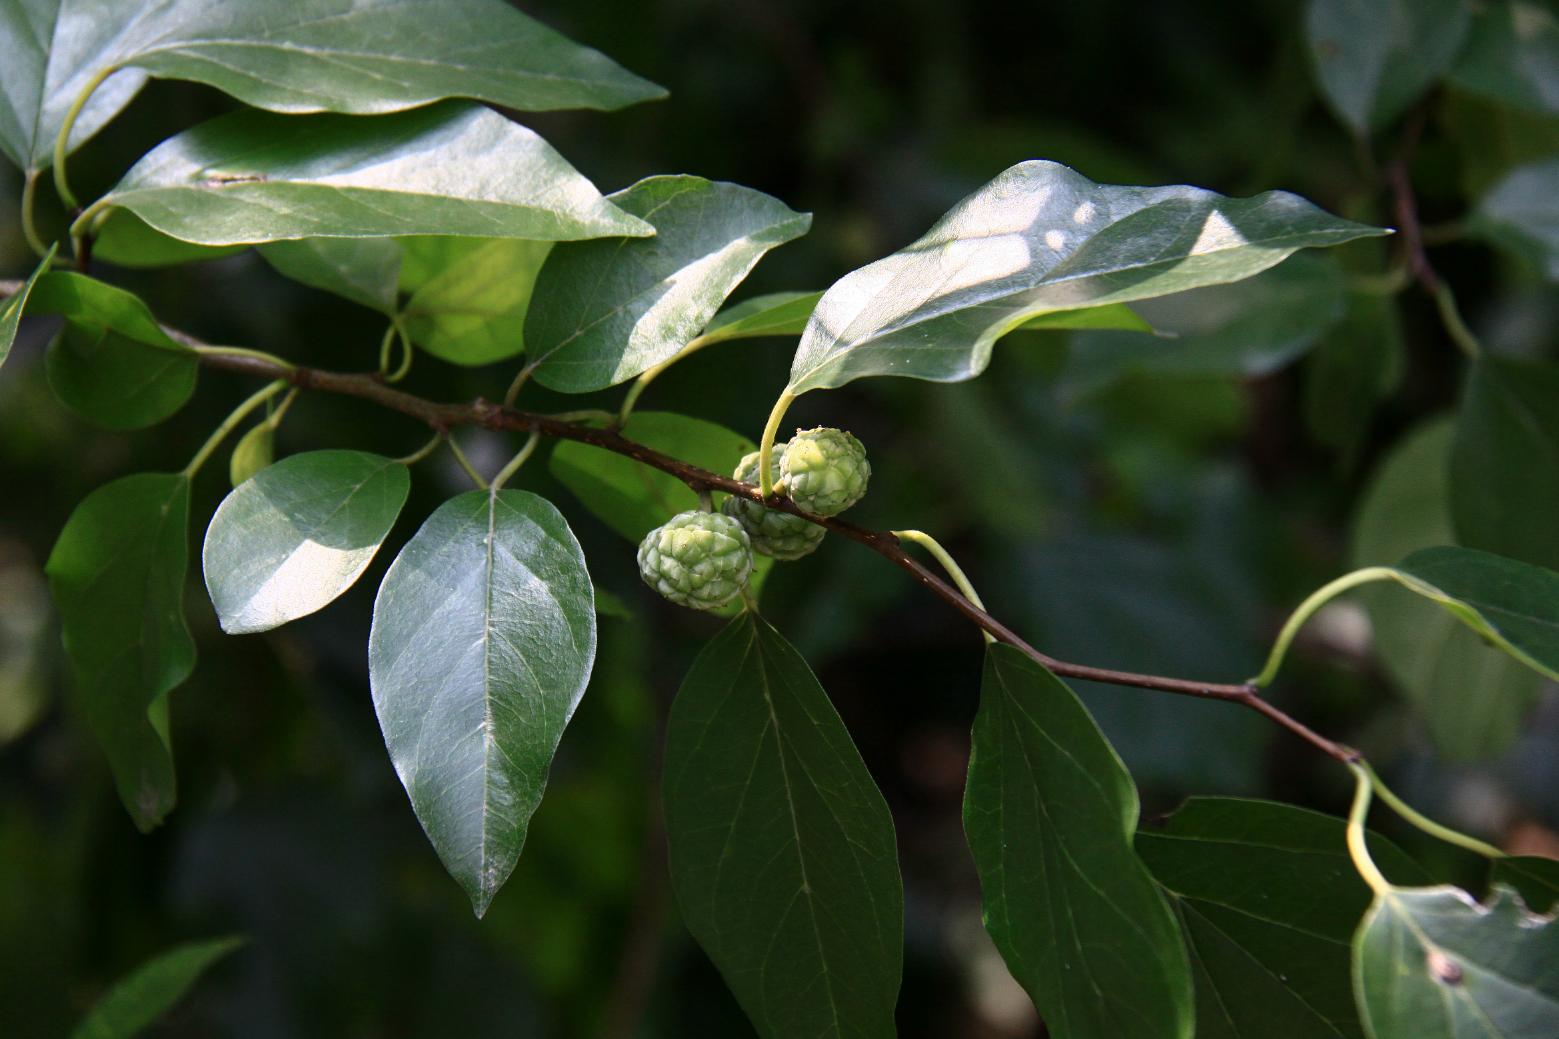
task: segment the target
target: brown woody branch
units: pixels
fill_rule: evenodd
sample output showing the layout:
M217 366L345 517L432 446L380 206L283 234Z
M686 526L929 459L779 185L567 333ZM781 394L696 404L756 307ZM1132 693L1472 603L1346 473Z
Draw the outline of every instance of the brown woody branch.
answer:
M700 468L625 438L613 429L595 427L491 403L480 398L470 403L437 403L389 386L376 373L343 373L305 367L287 367L256 356L202 352L199 363L213 369L270 380L282 380L300 388L360 398L412 417L441 433L465 425L497 431L531 432L554 438L576 441L619 454L676 477L696 492L719 491L761 502L765 507L792 514L870 548L906 572L958 612L999 641L1008 644L1057 675L1235 703L1257 711L1340 762L1357 761L1357 752L1322 736L1262 698L1259 688L1251 683L1229 684L1201 682L1071 663L1043 654L998 620L971 602L943 577L907 553L896 536L835 517L825 517L806 512L780 494L764 499L757 487ZM173 338L193 347L205 347L196 339L174 329L166 329ZM0 281L0 296L18 291L21 283Z

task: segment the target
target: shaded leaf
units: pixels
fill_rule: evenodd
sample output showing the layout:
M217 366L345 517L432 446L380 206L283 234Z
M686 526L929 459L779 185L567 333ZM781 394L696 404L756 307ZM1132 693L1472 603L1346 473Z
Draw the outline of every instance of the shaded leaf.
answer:
M1552 913L1559 898L1559 860L1532 856L1513 856L1493 860L1491 874L1492 881L1514 887L1533 911L1543 913Z
M1449 885L1423 888L1394 888L1379 894L1360 926L1354 944L1354 978L1359 1007L1374 1039L1550 1039L1559 1023L1559 943L1559 929L1550 918L1533 917L1512 889L1496 885L1489 905L1480 905L1464 892Z
M800 335L823 292L781 292L754 297L720 311L709 323L700 336L707 344L754 337Z
M311 237L373 237L437 234L557 240L652 233L652 227L614 207L537 134L485 108L456 101L393 115L365 119L333 115L289 117L248 110L224 116L173 137L148 153L81 220L90 220L103 206L128 208L155 230L183 240L207 245L248 244Z
M246 431L233 448L229 464L229 480L234 489L274 462L274 430L267 421L262 420Z
M1448 69L1456 57L1467 30L1469 19L1467 5L1459 0L1309 0L1305 20L1306 35L1322 94L1342 121L1360 135L1384 126L1400 115Z
M277 271L291 280L329 292L383 313L394 313L397 301L397 284L401 261L401 244L395 240L380 238L307 238L265 243L257 251Z
M1178 922L1131 843L1138 815L1137 793L1123 764L1070 688L1011 647L997 643L987 649L964 804L964 823L980 879L986 927L1014 977L1027 991L1056 1039L1117 1039L1121 1036L1188 1038L1193 1032L1192 977Z
M1112 304L1080 310L1055 312L1038 315L1018 326L1016 331L1077 329L1084 330L1116 330L1149 333L1156 331L1150 323L1125 304Z
M96 229L92 250L93 259L128 268L155 268L217 259L242 252L245 247L240 245L217 246L199 245L174 238L152 228L129 210L111 210Z
M1559 514L1559 377L1559 363L1483 357L1473 364L1464 385L1451 461L1450 502L1458 543L1559 570L1559 539L1554 520Z
M39 280L29 304L29 312L61 314L67 322L51 345L46 360L49 382L58 398L87 420L112 429L137 429L161 421L179 409L193 393L198 367L196 353L167 336L143 301L129 292L75 272L53 271Z
M760 1036L770 1039L805 1037L894 1037L893 1015L902 973L903 901L892 818L843 724L804 660L765 620L748 613L735 619L701 652L678 693L667 724L664 795L672 883L687 926L720 971Z
M1242 1039L1251 1035L1277 1039L1330 1039L1363 1036L1351 990L1350 953L1352 935L1372 896L1347 855L1344 820L1289 805L1224 797L1189 798L1159 829L1139 831L1135 846L1156 879L1170 893L1184 929L1196 983L1197 1036L1201 1039ZM1428 881L1422 870L1392 845L1371 834L1372 854L1389 875L1410 882Z
M175 802L174 769L168 733L167 693L190 676L195 660L195 648L184 622L182 595L186 572L189 481L183 474L143 473L125 477L98 488L78 505L59 534L46 566L75 685L89 725L107 755L120 797L140 830L146 831L159 824Z
M1351 293L1342 322L1322 335L1305 370L1304 401L1306 424L1315 439L1341 453L1346 464L1350 464L1379 404L1394 390L1401 376L1403 361L1402 339L1397 304L1389 297L1373 293Z
M378 591L369 642L370 680L375 708L390 756L418 818L445 867L467 893L480 917L517 863L532 813L540 802L554 752L584 690L596 653L596 624L592 588L581 549L560 513L546 500L523 490L467 492L441 505L400 552Z
M213 515L205 536L202 559L206 585L223 630L231 634L266 631L319 610L350 588L366 569L392 527L409 493L410 480L405 466L391 459L358 451L322 450L293 455L265 468L230 492Z
M1524 165L1510 171L1484 195L1467 221L1469 232L1499 245L1529 261L1549 280L1559 280L1559 159L1549 159Z
M794 359L788 393L835 387L867 375L899 375L938 381L956 381L976 376L987 366L993 342L1040 314L1146 299L1247 277L1276 264L1301 247L1329 245L1385 232L1333 217L1296 196L1278 191L1238 200L1190 187L1145 188L1098 185L1058 163L1031 161L1014 166L955 206L921 239L893 255L847 275L828 290L812 315Z
M537 275L553 246L551 242L516 239L450 239L464 247L421 284L403 308L407 331L416 343L434 356L457 364L480 365L518 355L527 349L523 331Z
M0 366L7 359L31 293L40 277L48 271L58 244L51 246L44 257L22 285L20 290L0 302Z
M655 176L607 197L613 205L655 227L653 239L583 242L556 248L537 280L536 303L526 320L525 335L538 383L571 393L602 389L633 377L680 352L715 316L722 303L767 251L808 231L811 215L796 213L772 197L741 186L689 176Z
M1521 0L1488 0L1476 10L1466 45L1449 78L1459 87L1512 104L1541 111L1559 111L1559 14L1551 4Z
M1542 676L1490 645L1441 607L1396 589L1367 587L1359 593L1369 612L1375 652L1396 685L1419 709L1437 749L1448 758L1464 760L1491 757L1509 747L1520 734L1522 720L1537 698L1543 683ZM1364 492L1353 527L1352 566L1391 565L1416 550L1454 541L1449 511L1448 463L1454 427L1449 420L1432 422L1409 434L1388 454Z
M435 6L387 0L251 0L238 5L215 0L183 0L138 6L91 0L24 0L0 8L0 38L7 41L7 59L0 81L0 147L22 168L44 169L67 110L93 76L106 69L124 69L96 90L70 136L74 148L128 104L147 74L210 84L253 106L291 113L326 111L377 114L415 107L447 97L470 97L513 109L615 108L664 95L663 90L627 72L596 51L577 45L499 0L443 0Z
M106 994L72 1033L72 1039L130 1039L152 1024L178 1001L210 966L245 943L240 936L188 943L170 950L145 963Z

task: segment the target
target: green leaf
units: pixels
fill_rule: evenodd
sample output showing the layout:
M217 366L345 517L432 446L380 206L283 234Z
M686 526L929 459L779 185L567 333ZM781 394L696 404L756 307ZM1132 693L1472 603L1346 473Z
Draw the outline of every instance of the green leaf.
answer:
M276 270L289 279L342 297L385 314L395 313L397 303L397 284L401 262L402 248L400 241L382 238L308 238L266 243L257 248L260 255Z
M1397 565L1398 572L1408 578L1409 586L1440 603L1466 624L1538 672L1559 682L1559 573L1478 550L1445 546L1415 551Z
M1047 313L1032 318L1020 325L1015 331L1036 330L1114 330L1150 333L1156 331L1151 324L1125 304L1111 304L1079 310Z
M537 382L565 392L588 392L621 383L678 354L714 317L725 299L769 250L807 232L811 215L796 213L772 197L741 186L690 176L655 176L608 197L609 202L654 226L653 239L582 242L556 248L537 280L536 303L526 320L525 335Z
M780 292L754 297L720 311L699 336L708 344L747 338L800 335L823 292Z
M1138 796L1124 765L1070 688L1011 647L995 643L987 649L964 804L964 824L980 879L986 927L1012 973L1033 1000L1056 1039L1189 1038L1193 1030L1192 975L1176 918L1131 845L1138 814Z
M1559 542L1554 521L1559 513L1559 363L1483 357L1472 365L1463 390L1451 463L1450 502L1458 543L1559 570Z
M1476 11L1467 43L1449 79L1457 86L1514 105L1541 111L1559 111L1559 16L1551 2L1547 4L1522 0L1488 0Z
M1360 1009L1372 1039L1551 1039L1559 1016L1559 929L1550 918L1533 917L1512 889L1496 885L1489 905L1480 905L1457 887L1441 886L1422 888L1393 888L1379 894L1360 926L1354 941L1354 983Z
M1550 159L1524 165L1512 170L1483 196L1467 222L1468 232L1490 241L1529 261L1549 280L1559 280L1559 159Z
M538 272L553 246L551 242L510 239L452 239L464 248L417 288L403 309L407 331L415 342L436 357L458 364L481 365L515 356L526 350L524 329Z
M72 1033L72 1039L130 1039L152 1024L180 999L209 967L245 943L245 938L235 936L180 945L150 960L120 982L98 1002Z
M699 498L683 481L621 455L566 439L555 446L549 463L551 472L582 504L614 531L636 544L650 531L677 513L699 508ZM744 455L756 450L755 443L717 424L672 413L635 411L621 432L628 439L723 476L731 474ZM756 598L775 560L758 554L749 582L749 592ZM738 602L724 611L733 615L745 608Z
M1345 463L1350 465L1380 403L1394 390L1400 379L1403 365L1402 336L1397 305L1392 298L1374 293L1351 293L1342 322L1321 337L1304 372L1304 408L1307 427L1317 440L1342 454Z
M406 467L394 460L358 451L322 450L293 455L265 468L230 492L215 512L206 533L202 558L206 585L223 630L231 634L266 631L319 610L350 588L366 569L392 527L409 493L410 482Z
M229 478L231 486L237 487L274 462L274 430L268 421L262 420L248 430L239 440L232 450L229 466Z
M1103 331L1074 336L1065 373L1081 392L1106 386L1130 374L1218 375L1256 377L1277 371L1307 351L1344 312L1346 296L1343 274L1328 256L1296 255L1267 271L1235 283L1202 288L1147 302L1140 308L1148 324L1162 335L1144 335L1137 331Z
M1534 912L1552 913L1559 898L1559 860L1533 856L1513 856L1494 860L1491 871L1492 881L1514 887Z
M92 249L93 259L128 268L156 268L212 260L239 253L246 247L238 245L224 246L197 245L168 236L152 228L129 210L111 210L96 229Z
M1196 980L1197 1039L1331 1039L1362 1036L1350 984L1350 937L1372 897L1348 858L1343 820L1289 805L1224 797L1189 798L1159 829L1138 832L1135 847L1159 883L1170 893L1183 927ZM1427 879L1419 867L1392 845L1371 834L1371 851L1388 874L1416 882Z
M175 801L174 769L168 732L167 693L190 676L195 660L195 648L184 622L182 597L186 572L189 481L183 474L141 473L100 486L77 506L62 530L46 565L75 685L89 725L107 755L120 796L139 829L147 831L161 822Z
M1398 589L1367 587L1359 593L1369 612L1376 654L1393 681L1422 714L1436 747L1448 758L1460 760L1488 758L1508 748L1519 735L1523 718L1537 699L1543 683L1541 676L1487 643L1448 612L1416 596L1403 595ZM1426 424L1405 437L1386 457L1364 493L1353 528L1352 566L1392 565L1413 551L1454 541L1449 510L1448 461L1454 428L1449 419Z
M51 246L47 253L19 290L0 303L0 365L4 365L14 341L21 318L27 306L30 294L41 276L48 271L58 244Z
M1460 0L1309 0L1304 24L1316 75L1324 97L1343 122L1360 135L1389 124L1434 84L1455 59L1468 28L1468 6Z
M668 720L663 790L671 879L685 923L723 976L760 1036L771 1039L801 1036L891 1039L902 965L903 901L892 818L844 725L804 660L778 632L756 614L744 614L732 621L699 655L677 695Z
M560 513L546 500L523 490L473 491L450 500L433 513L390 566L376 599L369 643L370 680L375 707L390 755L418 818L447 870L463 887L480 917L516 864L562 733L583 693L596 653L596 624L592 588L581 549Z
M539 136L488 109L462 102L448 102L399 114L367 118L326 115L293 118L249 110L223 116L169 139L147 154L77 222L90 221L103 206L128 208L154 229L181 240L208 245L249 244L310 237L374 237L433 234L561 240L617 235L649 235L654 228L616 208Z
M72 131L71 146L79 145L128 103L150 73L156 77L202 81L254 106L289 113L327 111L377 115L451 97L474 98L512 109L614 108L662 96L665 91L625 71L598 52L575 44L499 0L441 0L436 6L385 0L252 0L236 5L216 0L178 0L149 6L89 0L20 0L0 7L0 33L7 59L0 76L0 148L23 169L45 169L67 109L98 72L124 68L98 89Z
M50 386L61 400L88 421L113 429L138 429L161 421L179 409L193 393L198 369L197 354L168 336L142 300L128 292L78 273L54 271L39 279L29 303L29 313L61 313L68 321L49 348L46 364Z
M1040 314L1140 300L1242 279L1275 265L1302 247L1330 245L1385 232L1331 216L1292 194L1274 192L1237 200L1192 187L1145 188L1098 185L1056 162L1032 161L1014 166L958 204L917 242L840 280L826 292L808 324L792 366L789 393L836 387L863 376L898 375L937 381L958 381L976 376L987 366L994 341Z

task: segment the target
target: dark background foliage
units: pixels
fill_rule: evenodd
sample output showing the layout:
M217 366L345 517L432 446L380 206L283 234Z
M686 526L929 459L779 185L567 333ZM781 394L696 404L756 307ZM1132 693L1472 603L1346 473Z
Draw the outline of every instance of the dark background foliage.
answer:
M175 469L250 386L210 372L190 406L156 431L121 436L88 428L51 400L41 364L48 323L25 327L0 391L0 1033L61 1035L112 979L179 939L242 931L252 942L203 982L157 1034L260 1036L744 1035L750 1027L675 917L655 836L656 756L664 710L713 621L663 604L637 584L630 547L583 511L536 461L515 482L554 498L578 530L597 583L627 600L637 620L603 620L601 658L514 877L479 924L420 832L384 751L368 697L364 646L373 590L393 551L331 609L265 636L223 637L194 574L187 605L201 663L172 699L182 801L164 828L140 837L116 800L105 763L71 707L41 565L69 509L97 484L135 469ZM686 172L752 185L816 216L812 234L767 258L739 294L817 287L910 241L953 201L1017 160L1059 159L1100 182L1197 184L1232 195L1285 187L1356 220L1392 223L1375 171L1314 91L1295 4L1093 4L645 2L537 3L526 11L670 89L671 100L613 114L557 113L525 119L605 191L657 172ZM791 418L853 429L876 463L872 491L852 519L935 531L963 563L995 612L1049 653L1091 663L1232 682L1254 672L1281 617L1305 592L1347 568L1348 528L1376 461L1407 429L1451 405L1461 364L1424 296L1403 296L1405 377L1346 451L1320 442L1305 419L1306 359L1268 374L1080 372L1081 345L1056 334L1017 336L998 349L991 377L958 387L879 379L801 400ZM958 817L982 648L975 630L859 546L833 541L803 563L778 569L765 594L766 612L815 665L894 810L905 877L907 962L900 1017L904 1036L1033 1036L1039 1025L980 928L977 887ZM1359 612L1340 609L1305 637L1276 695L1326 733L1366 746L1403 795L1451 824L1534 851L1556 844L1559 705L1549 690L1521 740L1494 760L1448 763L1368 653ZM1084 694L1139 780L1147 820L1193 792L1267 796L1340 812L1347 776L1308 747L1232 708L1116 688ZM250 252L178 273L108 272L201 338L267 349L323 367L370 368L383 325L366 311L284 280ZM1516 161L1559 148L1559 123L1501 116L1472 98L1443 91L1432 99L1413 172L1428 221L1458 216L1470 192ZM786 343L761 339L703 352L658 381L640 406L696 414L755 437L789 365ZM1435 251L1472 324L1494 353L1554 357L1558 293L1478 246ZM190 83L155 83L70 165L79 190L93 195L157 140L235 103ZM337 445L410 452L424 431L363 404L303 397L278 435L280 451ZM451 399L501 395L508 370L458 370L423 356L414 374L420 393ZM444 461L420 467L392 547L466 479ZM15 227L14 179L0 187L0 270L31 266ZM1390 830L1449 876L1478 883L1461 856ZM227 489L215 465L196 484L196 529ZM469 451L490 472L513 446L469 433ZM1379 269L1378 243L1344 248L1343 263ZM536 409L580 406L530 389Z

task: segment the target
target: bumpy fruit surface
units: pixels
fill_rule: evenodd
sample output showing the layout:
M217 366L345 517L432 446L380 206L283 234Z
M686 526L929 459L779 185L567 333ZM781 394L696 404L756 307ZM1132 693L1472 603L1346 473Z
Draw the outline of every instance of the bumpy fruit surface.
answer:
M871 470L863 445L850 433L832 428L819 427L811 430L800 431L790 440L781 458L780 468L786 494L801 508L820 515L832 517L864 497Z
M671 601L691 608L708 610L720 608L735 599L746 585L753 566L753 555L748 535L739 522L725 515L698 511L688 511L679 514L645 536L638 550L639 569L645 582Z
M745 498L730 497L722 505L722 512L739 521L748 534L754 551L782 560L794 560L811 553L819 544L826 532L824 528L799 517L769 509ZM759 451L744 455L733 474L735 479L751 484L758 483ZM779 460L787 444L775 444L770 456L771 477L776 483L780 477Z

